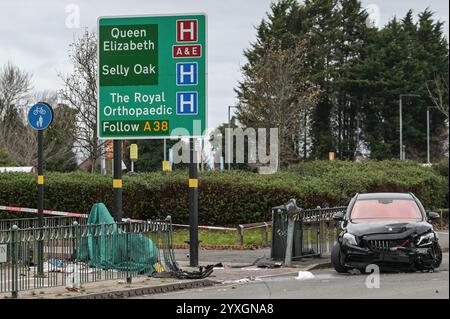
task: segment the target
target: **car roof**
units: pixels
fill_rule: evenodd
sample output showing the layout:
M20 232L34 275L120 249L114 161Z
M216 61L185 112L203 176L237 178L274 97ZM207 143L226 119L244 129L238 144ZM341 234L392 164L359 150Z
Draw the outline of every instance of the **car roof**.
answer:
M402 193L384 192L386 193L381 192L379 193L368 193L358 194L357 199L413 199L413 196L409 193Z

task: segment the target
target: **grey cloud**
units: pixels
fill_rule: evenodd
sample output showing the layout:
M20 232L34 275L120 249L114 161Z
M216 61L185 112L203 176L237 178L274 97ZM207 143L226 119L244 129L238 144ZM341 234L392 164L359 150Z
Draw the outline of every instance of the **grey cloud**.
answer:
M269 9L270 0L230 0L226 1L208 0L134 0L122 1L100 0L95 1L81 0L36 0L32 1L16 0L2 0L0 6L0 65L10 60L24 69L34 74L34 87L39 90L60 88L62 83L57 75L57 71L68 72L70 68L67 52L71 41L87 27L91 30L95 30L98 16L201 12L208 13L208 21L209 117L208 126L212 128L227 120L227 106L235 103L235 94L233 89L241 78L240 67L245 61L242 53L255 38L255 28ZM380 7L380 22L384 25L394 14L402 18L408 8L413 8L417 14L428 6L436 13L436 17L446 22L445 30L448 35L448 2L434 0L418 1L363 0L363 5L376 4ZM66 7L70 4L79 5L81 29L69 29L65 27Z

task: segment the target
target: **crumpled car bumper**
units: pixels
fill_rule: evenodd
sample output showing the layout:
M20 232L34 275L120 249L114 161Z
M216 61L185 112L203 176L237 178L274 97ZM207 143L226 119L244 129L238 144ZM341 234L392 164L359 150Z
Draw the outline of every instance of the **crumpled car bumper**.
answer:
M421 248L399 249L391 249L380 251L376 251L366 248L350 245L342 245L341 263L347 267L364 269L368 264L375 264L386 269L410 269L414 268L419 264L426 266L432 264L434 260L431 248Z

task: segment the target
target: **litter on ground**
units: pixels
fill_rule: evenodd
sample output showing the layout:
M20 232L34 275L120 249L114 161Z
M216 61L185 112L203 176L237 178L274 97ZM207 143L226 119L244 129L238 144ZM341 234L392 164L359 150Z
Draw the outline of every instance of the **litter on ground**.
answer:
M297 280L302 280L313 279L315 277L311 272L307 271L299 271L298 276L294 278Z

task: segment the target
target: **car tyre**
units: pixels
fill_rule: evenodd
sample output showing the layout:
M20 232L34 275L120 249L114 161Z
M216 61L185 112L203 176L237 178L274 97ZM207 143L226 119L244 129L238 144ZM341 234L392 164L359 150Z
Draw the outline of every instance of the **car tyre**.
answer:
M433 268L439 268L442 262L442 251L440 246L438 242L435 242L433 245L434 255L435 253L436 258L434 263L433 264Z
M331 256L331 261L332 265L337 272L340 273L347 273L347 268L341 264L340 260L341 252L341 248L339 243L336 243L332 249Z

